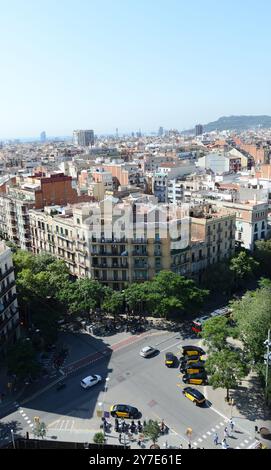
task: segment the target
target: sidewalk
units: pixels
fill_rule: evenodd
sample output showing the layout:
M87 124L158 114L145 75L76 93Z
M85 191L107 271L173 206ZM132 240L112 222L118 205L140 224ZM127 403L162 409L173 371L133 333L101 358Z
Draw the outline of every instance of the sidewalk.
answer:
M271 411L264 405L264 396L262 388L260 386L258 377L255 373L251 373L238 389L234 390L230 390L230 399L233 399L233 403L225 401L226 393L225 389L219 389L213 390L211 386L205 387L205 396L211 403L213 409L229 420L232 416L236 429L243 430L255 439L265 444L271 449L271 441L266 440L261 438L260 434L255 433L255 425L259 429L262 427L268 427L271 431Z

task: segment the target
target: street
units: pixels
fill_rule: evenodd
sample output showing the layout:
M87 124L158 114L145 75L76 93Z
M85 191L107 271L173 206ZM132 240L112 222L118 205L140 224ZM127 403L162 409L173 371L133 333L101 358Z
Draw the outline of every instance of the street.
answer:
M34 424L34 417L38 416L47 426L47 437L63 440L77 440L90 441L90 436L99 430L101 420L97 416L97 410L109 411L111 405L119 403L127 404L137 407L142 414L142 420L154 419L159 421L164 420L170 430L167 440L177 446L181 444L187 449L189 440L186 434L187 428L192 428L191 442L193 447L214 448L213 437L214 432L218 433L220 443L223 438L223 431L230 416L225 416L209 402L204 407L197 407L181 393L184 386L178 366L169 370L164 363L164 355L167 350L180 357L178 346L184 344L198 344L198 340L184 339L177 333L158 333L152 336L143 338L138 341L116 350L110 355L98 358L94 363L75 372L65 379L66 387L58 391L55 386L29 401L25 403L19 403L16 411L4 417L1 421L2 425L11 423L15 433L25 435L27 431L31 434ZM229 446L235 448L249 448L254 442L254 437L250 427L243 423L241 428L239 424L234 431L233 436L227 439ZM80 380L90 374L98 374L103 377L103 381L92 388L87 390L81 389ZM159 354L151 358L142 358L139 354L141 348L147 344L158 348ZM197 387L208 397L208 386L204 387ZM108 376L107 391L104 391L105 380Z

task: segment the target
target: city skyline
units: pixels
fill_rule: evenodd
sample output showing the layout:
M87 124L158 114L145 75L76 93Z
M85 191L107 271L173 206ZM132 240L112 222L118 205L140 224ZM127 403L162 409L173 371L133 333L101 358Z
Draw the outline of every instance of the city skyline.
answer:
M270 78L271 67L266 58L271 44L268 21L271 11L271 6L262 0L255 5L253 1L239 2L228 1L218 4L212 0L196 1L190 6L187 2L172 0L166 3L160 0L146 4L142 0L131 2L105 0L101 2L80 0L76 9L70 0L60 2L56 5L50 0L46 2L29 0L26 4L13 0L1 8L2 24L0 35L2 68L7 72L1 74L0 99L1 104L0 121L0 139L39 136L43 128L48 135L70 136L74 128L83 129L94 128L97 134L113 134L117 126L119 133L128 133L140 128L145 132L157 130L161 124L165 129L176 128L182 130L192 128L198 123L207 123L223 115L270 114Z

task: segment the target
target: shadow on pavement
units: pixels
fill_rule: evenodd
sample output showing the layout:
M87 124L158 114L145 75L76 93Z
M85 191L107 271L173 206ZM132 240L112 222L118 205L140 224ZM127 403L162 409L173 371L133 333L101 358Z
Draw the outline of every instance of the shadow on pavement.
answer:
M264 394L263 390L260 383L259 378L255 375L248 378L246 387L243 385L236 390L232 390L231 394L231 398L233 398L236 407L243 416L245 418L250 420L250 421L271 419L271 410L265 405Z

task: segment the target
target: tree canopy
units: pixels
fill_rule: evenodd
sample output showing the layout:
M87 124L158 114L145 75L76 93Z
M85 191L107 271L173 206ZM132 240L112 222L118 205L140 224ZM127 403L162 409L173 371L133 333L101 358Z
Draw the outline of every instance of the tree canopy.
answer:
M249 371L247 367L240 357L239 353L228 349L224 349L219 351L212 353L208 358L205 365L207 373L210 374L208 377L209 384L215 389L220 387L226 389L227 393L227 399L229 399L229 390L237 388L241 380L247 375Z

